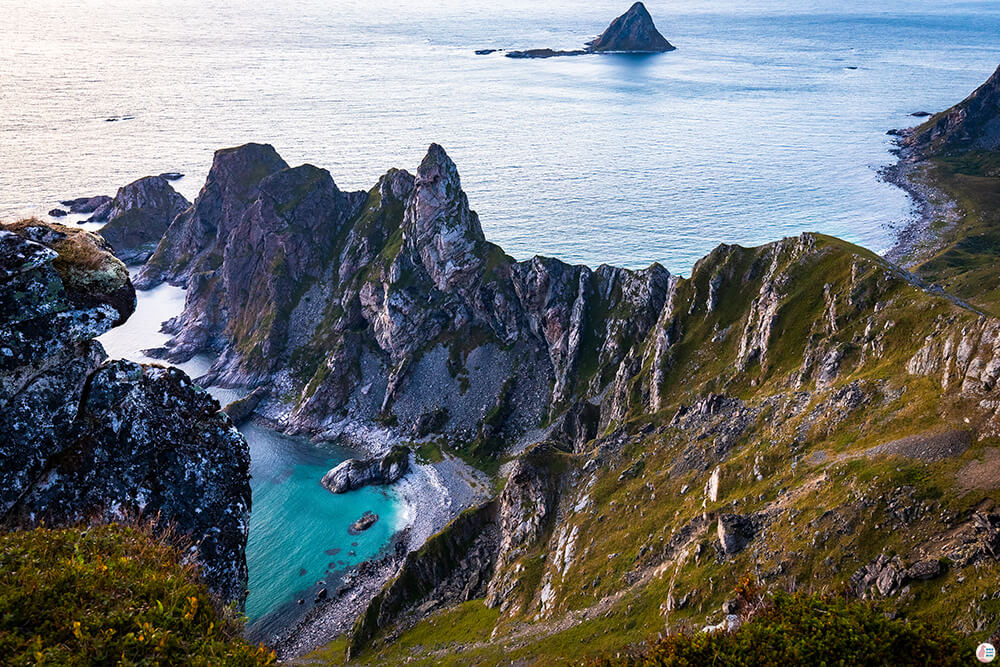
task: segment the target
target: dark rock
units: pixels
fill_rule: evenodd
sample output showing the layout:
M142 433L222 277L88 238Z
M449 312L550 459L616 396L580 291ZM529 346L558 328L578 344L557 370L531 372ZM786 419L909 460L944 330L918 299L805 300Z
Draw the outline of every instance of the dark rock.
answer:
M727 556L733 556L743 551L756 535L758 529L755 517L728 513L719 515L717 533L722 552Z
M151 256L171 222L190 206L189 202L174 190L166 180L158 176L150 176L138 180L119 189L108 211L100 210L100 217L105 217L108 221L99 233L113 246L116 256L128 264L141 264ZM97 217L97 212L90 221Z
M160 174L159 177L169 181L175 181L183 178L184 174L177 172L166 172Z
M262 387L258 387L245 397L236 400L225 406L224 410L234 424L239 425L246 421L252 415L259 405L262 400L268 395L268 390Z
M299 572L299 576L304 576L307 572L308 571L304 568L300 568Z
M921 118L922 117L928 117L934 114L931 113L926 111L918 111L909 114L910 116L915 117Z
M590 52L586 50L554 50L550 48L539 48L537 49L519 50L509 51L505 53L505 57L517 59L541 59L553 57L584 55Z
M433 433L437 432L444 428L448 420L448 409L439 407L421 414L414 423L413 428L413 432L416 437L421 438Z
M59 218L67 216L67 212L61 209L51 209L48 213L51 217Z
M70 213L82 214L93 213L99 208L111 202L111 196L101 196L85 197L59 202L64 206L68 206Z
M498 52L500 50L498 49L481 49L475 51L476 56L477 55L487 55Z
M379 518L378 515L370 511L367 511L349 527L348 532L353 535L358 534L367 530L377 522Z
M676 49L657 30L649 13L642 2L636 2L626 13L616 18L602 34L587 45L589 51L598 52L666 52Z
M924 559L913 564L905 571L905 575L908 579L915 580L927 580L935 578L941 575L943 570L940 560L936 559Z
M316 593L314 601L318 603L326 599L328 595L328 592L326 588L322 588Z
M322 485L334 493L343 493L370 485L378 485L391 484L404 476L409 469L409 449L404 446L396 445L385 455L379 458L363 460L349 459L342 462L325 474L321 481Z
M0 303L0 431L8 436L0 441L0 522L11 525L64 525L82 522L141 519L184 536L195 545L194 556L209 587L224 600L242 603L246 589L245 549L250 502L248 449L244 440L219 409L218 403L179 370L141 365L125 361L106 362L103 349L93 338L125 320L135 309L135 294L124 265L114 257L104 239L84 231L30 220L0 227Z

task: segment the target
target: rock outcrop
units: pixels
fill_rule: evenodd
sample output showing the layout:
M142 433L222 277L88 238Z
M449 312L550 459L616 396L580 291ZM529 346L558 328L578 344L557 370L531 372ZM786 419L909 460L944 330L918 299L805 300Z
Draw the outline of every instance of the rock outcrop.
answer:
M66 200L59 202L64 206L68 207L70 213L81 214L91 214L103 207L111 203L112 197L104 195L77 198L70 200Z
M588 44L588 50L594 52L614 52L655 53L676 50L656 28L648 11L642 2L635 2L626 13L616 18L600 36Z
M152 255L171 222L191 205L183 196L176 192L166 180L159 176L150 176L138 180L119 189L108 210L101 215L108 221L99 233L112 245L116 256L128 265L142 264Z
M326 473L321 481L322 485L333 493L344 493L370 485L382 485L391 484L403 477L409 469L409 448L397 444L384 456L365 460L349 459L342 462Z
M926 157L970 149L991 151L1000 149L1000 66L991 77L963 101L943 112L933 116L923 124L911 130L904 131L901 143L905 147L913 150L917 156Z
M546 48L506 51L505 56L511 58L547 58L561 56L573 56L594 53L661 53L675 50L674 46L668 42L656 28L651 16L642 2L635 2L626 13L616 18L602 34L587 44L584 49L570 50L555 50ZM488 55L496 50L485 49L476 52L481 55Z
M90 520L145 520L164 530L169 528L193 542L204 579L221 599L242 603L246 589L245 547L250 504L248 448L214 399L178 370L109 360L95 337L124 321L135 309L135 295L127 270L98 235L30 220L0 227L0 417L0 522L6 525L69 524Z

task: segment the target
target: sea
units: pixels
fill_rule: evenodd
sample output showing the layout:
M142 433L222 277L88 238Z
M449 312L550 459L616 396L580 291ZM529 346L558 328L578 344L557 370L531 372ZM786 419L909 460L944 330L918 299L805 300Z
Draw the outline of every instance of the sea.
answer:
M825 0L649 0L645 6L676 51L657 55L595 55L519 61L473 51L491 48L578 48L629 7L629 0L468 1L308 0L0 0L0 220L44 214L62 199L108 193L139 177L170 171L186 174L174 186L190 199L198 194L216 149L253 141L271 143L290 164L311 163L328 169L341 189L368 189L391 166L415 170L431 141L442 144L457 164L469 199L487 236L519 260L540 254L595 267L603 263L639 268L657 262L684 276L698 259L720 243L755 245L809 230L831 234L882 252L912 213L907 195L879 180L878 168L892 162L890 130L916 124L915 112L940 110L962 99L989 76L1000 62L1000 1L878 0L859 4ZM335 497L317 484L323 471L352 452L245 426L252 453L254 505L248 554L251 590L246 611L253 621L297 600L308 587L379 551L405 519L406 510L390 491L372 490ZM137 315L102 339L112 356L143 359L141 350L159 344L159 323L180 311L184 293L169 287L140 294ZM347 535L345 526L369 509L384 517L361 540ZM212 360L197 358L188 369L196 377Z

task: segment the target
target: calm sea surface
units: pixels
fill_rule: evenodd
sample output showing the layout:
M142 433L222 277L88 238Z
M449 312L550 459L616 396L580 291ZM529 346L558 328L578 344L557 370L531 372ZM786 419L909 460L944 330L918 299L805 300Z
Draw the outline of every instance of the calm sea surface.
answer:
M679 48L671 54L639 57L610 55L531 61L473 55L475 48L576 47L602 30L630 1L439 0L435 2L142 0L0 0L0 219L43 213L63 198L107 193L138 177L170 170L188 174L175 186L191 199L199 191L216 149L251 141L271 142L290 164L309 162L327 168L344 189L367 189L390 167L416 168L429 142L441 143L456 161L487 235L519 259L545 253L572 262L640 267L656 261L681 274L719 242L756 244L808 230L827 232L880 251L890 245L890 225L905 220L910 204L902 193L877 181L875 168L891 161L885 130L914 123L908 112L946 108L984 81L1000 61L1000 1L767 2L652 0L646 3L663 34ZM295 599L300 590L384 546L404 511L392 497L373 490L335 497L318 485L319 475L349 454L247 427L253 462L254 509L248 554L251 582L248 614L256 619ZM143 360L139 350L159 344L158 323L180 311L183 293L165 287L140 296L140 310L126 325L102 337L111 356ZM385 516L362 540L346 536L346 525L370 508ZM184 368L197 376L211 360L197 360Z
M215 149L250 141L271 142L292 165L306 161L329 169L340 187L367 190L388 167L416 168L429 142L440 142L457 162L472 204L480 214L487 235L519 259L539 253L594 265L604 262L639 267L658 260L674 272L687 273L694 261L720 242L755 244L807 230L829 232L879 251L888 245L887 224L905 218L909 205L904 195L878 182L872 167L888 162L886 129L911 124L908 112L940 109L960 99L988 77L1000 60L1000 2L932 0L821 1L651 0L646 3L660 30L679 50L651 57L597 56L531 61L473 55L473 49L490 47L575 47L602 30L630 1L527 0L392 2L381 0L247 0L0 0L0 218L50 209L59 198L104 193L146 174L182 170L179 190L193 198L203 181Z

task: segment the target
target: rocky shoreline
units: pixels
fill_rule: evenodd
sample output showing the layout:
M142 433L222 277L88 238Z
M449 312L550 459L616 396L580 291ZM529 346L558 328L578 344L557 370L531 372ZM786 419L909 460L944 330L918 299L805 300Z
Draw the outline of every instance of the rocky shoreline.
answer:
M928 174L929 166L918 160L911 149L899 146L894 151L898 158L897 162L879 170L879 177L885 182L900 188L908 194L912 202L912 217L901 229L894 230L896 242L883 255L887 260L908 268L918 263L924 257L940 249L943 233L955 225L961 216L959 205L940 189L933 185ZM909 131L903 130L897 134L905 137Z
M391 487L407 509L405 524L377 556L348 570L335 582L325 581L302 592L305 597L314 597L321 590L328 591L314 606L275 635L263 636L261 627L251 628L248 633L251 639L265 641L276 650L281 659L295 658L316 649L349 630L371 601L394 576L408 553L418 549L433 535L439 532L463 510L475 506L487 498L491 487L485 476L458 459L446 455L442 461L435 463L414 463L407 474Z

